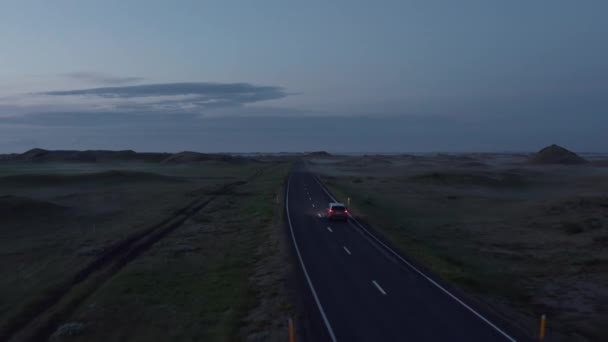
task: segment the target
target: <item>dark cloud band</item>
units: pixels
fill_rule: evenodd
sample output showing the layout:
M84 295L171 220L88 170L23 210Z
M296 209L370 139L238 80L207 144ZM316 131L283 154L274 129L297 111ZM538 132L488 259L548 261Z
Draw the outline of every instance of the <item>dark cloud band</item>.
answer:
M138 77L125 77L108 75L103 73L91 72L72 72L63 75L63 76L82 81L101 84L106 85L120 85L132 83L140 82L144 80L144 78Z
M114 110L133 111L139 111L188 112L211 108L240 106L250 103L284 98L288 95L281 87L271 86L260 86L247 83L169 83L93 88L44 92L33 94L56 97L83 96L89 99L98 99L113 102Z
M113 87L105 87L73 90L55 91L44 92L40 94L55 96L82 95L89 95L105 97L120 97L124 98L139 97L162 96L193 95L216 98L231 98L250 101L266 99L278 99L286 96L286 93L280 87L268 86L258 86L246 83L230 83L226 84L218 83L175 83L149 84L129 86Z

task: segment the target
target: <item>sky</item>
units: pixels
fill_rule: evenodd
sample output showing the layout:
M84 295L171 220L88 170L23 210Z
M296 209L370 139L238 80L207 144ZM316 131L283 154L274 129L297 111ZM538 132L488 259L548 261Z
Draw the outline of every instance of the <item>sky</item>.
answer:
M7 0L0 8L0 153L22 152L35 147L51 149L133 149L137 151L265 152L325 150L332 152L466 152L535 151L554 142L579 152L608 152L607 138L608 116L608 1L527 0L393 1L230 1L162 1L144 0L66 1Z

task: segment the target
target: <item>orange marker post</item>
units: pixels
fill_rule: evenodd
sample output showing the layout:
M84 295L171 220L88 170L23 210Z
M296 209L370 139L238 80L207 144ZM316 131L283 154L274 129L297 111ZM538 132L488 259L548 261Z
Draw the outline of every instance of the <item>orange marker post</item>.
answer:
M546 316L544 313L542 316L541 314L540 326L539 339L542 340L545 338L546 322Z
M295 334L293 322L291 318L288 319L289 331L289 342L295 342Z

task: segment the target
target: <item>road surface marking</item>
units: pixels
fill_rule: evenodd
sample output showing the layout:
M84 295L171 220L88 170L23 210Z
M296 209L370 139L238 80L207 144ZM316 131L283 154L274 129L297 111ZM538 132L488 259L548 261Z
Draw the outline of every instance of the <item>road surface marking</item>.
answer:
M476 316L495 330L511 342L516 342L518 341L502 330L496 325L461 300L449 291L406 260L398 253L381 241L375 235L370 232L349 213L348 215L352 221L356 222L360 229L374 239L378 244L382 246L405 264L432 284ZM313 176L315 180L326 194L334 201L337 201L329 192L322 183L318 180L316 176Z
M331 229L332 228L328 226L327 229L331 232L333 232L333 230Z
M376 287L383 295L387 295L387 294L378 283L374 280L372 280L372 282Z
M312 198L310 196L309 199L310 200L312 201Z
M317 214L319 218L322 217L320 213L317 213Z
M337 342L335 335L331 326L328 320L311 280L307 272L304 262L302 258L298 247L290 217L289 208L289 197L290 177L289 177L286 191L285 202L288 221L289 226L295 250L301 265L304 274L312 293L320 313L322 317L332 341Z
M313 209L315 206L314 202L312 205Z
M343 247L347 254L351 255L351 253L347 247L345 246L343 246Z

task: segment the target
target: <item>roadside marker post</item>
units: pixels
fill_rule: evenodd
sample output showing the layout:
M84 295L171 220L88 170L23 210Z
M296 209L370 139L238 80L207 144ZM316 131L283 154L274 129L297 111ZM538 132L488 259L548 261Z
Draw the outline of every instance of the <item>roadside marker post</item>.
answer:
M544 340L545 336L546 324L546 315L544 314L541 315L540 325L539 340Z
M295 342L295 333L294 328L293 321L290 317L288 320L289 334L289 342Z
M347 199L347 207L350 207L351 199L349 196Z

